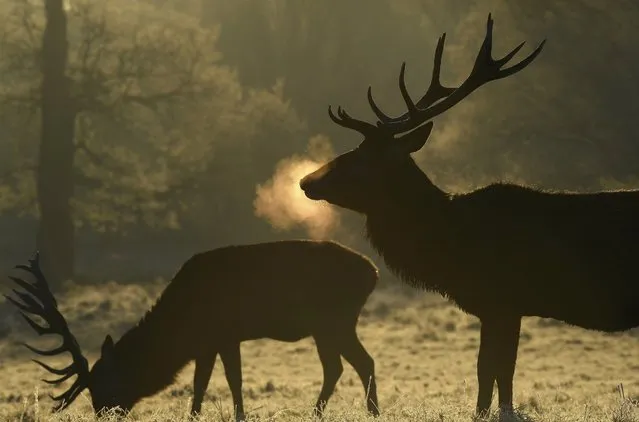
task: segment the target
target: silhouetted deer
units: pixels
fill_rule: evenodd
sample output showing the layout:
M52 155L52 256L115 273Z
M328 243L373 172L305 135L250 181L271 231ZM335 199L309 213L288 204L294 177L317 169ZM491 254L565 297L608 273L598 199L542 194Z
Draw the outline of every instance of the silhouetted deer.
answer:
M373 360L358 339L356 325L361 309L377 284L378 270L368 258L337 243L299 240L224 247L194 255L183 264L151 310L115 344L108 334L101 348L101 356L91 370L57 305L38 264L38 255L26 266L17 266L35 276L35 284L11 277L26 293L13 290L23 303L8 297L38 334L59 334L63 340L61 346L52 350L39 350L27 345L34 352L48 357L68 351L74 359L70 366L60 370L36 361L47 370L62 377L47 383L58 384L77 374L77 379L67 391L53 399L59 402L53 411L62 410L69 406L85 388L89 389L95 413L120 407L126 413L142 398L155 394L173 382L176 374L191 360L195 359L193 413L198 415L218 352L223 362L227 381L231 391L237 419L244 419L240 348L241 341L264 338L293 342L309 336L314 338L323 369L323 384L314 410L320 416L342 373L342 356L354 367L366 390L368 411L375 416L379 414ZM24 313L39 315L49 324L43 328Z
M329 115L335 123L361 133L365 140L355 149L343 154L300 181L300 186L309 198L328 202L366 215L367 237L390 268L409 283L438 292L455 302L460 308L481 319L481 335L477 371L479 388L477 403L478 414L486 413L490 407L494 383L497 382L500 408L512 412L512 388L522 316L550 317L585 328L610 332L629 329L639 325L639 190L590 194L553 193L502 183L494 184L467 194L453 195L442 191L430 181L410 156L424 145L434 124L429 120L451 108L485 83L515 74L530 64L542 50L545 40L524 60L510 67L502 69L522 47L523 43L498 61L491 58L493 19L488 15L486 35L469 77L457 88L443 87L439 79L445 36L440 37L435 53L432 80L424 96L415 104L405 88L403 64L398 83L409 112L395 118L387 116L376 106L369 87L368 100L379 121L376 125L352 118L340 108L336 117L329 108Z

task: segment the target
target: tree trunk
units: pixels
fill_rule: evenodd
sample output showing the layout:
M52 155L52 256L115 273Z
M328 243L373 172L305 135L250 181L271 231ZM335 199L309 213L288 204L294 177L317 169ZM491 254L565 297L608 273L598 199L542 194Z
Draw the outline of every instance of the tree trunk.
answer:
M37 197L40 215L37 243L41 256L42 266L53 288L73 276L74 262L74 230L70 200L74 194L73 173L75 112L70 96L70 81L65 73L68 57L67 22L62 0L45 0L46 16L46 26L43 34L42 55L42 106L41 139L39 151L39 164L37 178Z

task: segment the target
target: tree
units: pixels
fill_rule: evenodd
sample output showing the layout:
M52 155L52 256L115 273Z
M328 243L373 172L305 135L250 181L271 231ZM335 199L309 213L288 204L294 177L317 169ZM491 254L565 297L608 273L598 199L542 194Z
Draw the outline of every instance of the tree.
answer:
M599 178L606 173L620 179L639 172L637 143L632 142L637 105L630 94L638 83L639 62L633 52L636 39L635 23L639 7L630 0L623 0L615 7L593 0L559 1L553 3L453 0L444 7L434 0L377 0L368 2L340 1L241 0L234 2L202 0L204 23L221 23L220 49L237 68L243 81L260 86L280 76L284 80L285 94L314 131L349 139L335 130L326 115L327 104L343 105L353 116L373 118L364 99L367 86L372 85L375 97L388 113L397 113L404 107L396 84L400 62L407 61L406 83L414 96L426 89L437 37L444 31L447 35L441 79L450 86L459 83L468 73L484 35L487 14L491 11L495 20L495 54L526 39L525 51L545 37L549 40L537 63L511 80L501 81L481 90L436 120L434 136L418 158L443 187L468 190L500 179L555 188L594 190L601 188Z
M230 2L218 0L202 0L201 20L204 26L221 25L219 47L229 64L237 66L242 83L259 88L271 86L278 79L283 80L284 98L290 98L293 106L309 123L312 132L338 133L325 115L328 103L345 105L354 114L372 115L365 101L366 89L370 83L375 87L376 98L392 105L401 105L401 99L396 91L397 87L386 83L390 78L395 81L400 62L409 58L412 66L416 51L423 52L423 45L415 41L415 34L420 24L419 16L397 9L395 3L387 0L372 0L365 3L355 0L298 1L280 0L269 1L249 0Z
M97 3L89 1L73 2L68 12L68 61L65 73L56 75L68 83L68 102L47 104L38 87L43 80L37 66L46 46L38 42L38 36L46 33L42 8L26 0L14 0L1 25L4 30L0 48L7 53L0 58L0 72L7 76L0 85L0 126L12 134L7 140L0 140L0 148L15 153L5 163L2 209L23 209L32 204L33 189L28 187L34 171L42 187L37 191L59 206L53 213L41 206L32 210L39 213L42 224L64 233L51 235L51 249L43 250L55 262L64 254L64 271L59 272L57 279L69 277L69 261L73 262L73 230L82 227L103 231L124 230L141 224L157 227L178 227L180 214L188 205L183 199L197 187L198 177L210 166L216 150L222 143L244 138L258 122L248 122L246 115L250 101L230 69L219 64L220 55L214 51L216 29L202 30L188 17L174 13L160 12L149 6L120 2ZM60 137L45 138L39 156L52 161L42 167L33 165L38 149L33 146L34 124L24 125L32 115L44 115L53 108L57 112L63 111L67 119L66 134L72 138L64 148L59 148ZM58 174L63 164L66 173ZM64 243L57 240L64 235Z
M42 36L41 61L42 74L41 87L41 138L39 150L37 181L37 197L40 214L40 223L36 243L43 256L42 266L54 281L72 278L74 258L73 251L73 225L70 202L73 195L73 169L74 131L76 112L70 93L70 81L66 74L68 56L67 19L62 0L45 0L46 23Z

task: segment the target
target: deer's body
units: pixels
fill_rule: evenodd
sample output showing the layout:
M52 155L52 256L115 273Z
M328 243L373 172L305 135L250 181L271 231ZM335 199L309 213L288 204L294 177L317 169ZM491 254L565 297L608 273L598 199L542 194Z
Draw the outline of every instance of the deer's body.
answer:
M242 417L241 382L239 346L242 341L264 338L292 342L311 336L315 338L325 372L325 391L318 403L327 401L342 371L340 356L341 352L365 378L365 389L374 378L373 363L357 339L355 329L360 312L377 281L377 269L367 258L333 242L319 242L302 240L265 243L225 247L197 254L185 262L158 301L137 326L126 333L114 347L116 358L130 375L131 382L138 382L145 396L153 394L170 384L179 369L192 360L196 361L193 409L195 414L200 411L202 399L217 354L221 355L238 414ZM377 407L376 397L373 404Z
M340 324L346 315L354 321L377 283L377 269L367 258L334 242L320 242L300 240L263 243L224 247L196 254L183 264L154 306L136 327L123 336L121 342L137 336L139 332L158 324L160 331L174 329L176 336L183 336L190 349L217 347L219 343L265 338L293 342L312 335L318 328Z
M485 37L469 76L458 87L443 87L439 81L445 36L440 37L435 53L431 83L425 94L414 103L404 83L405 64L400 71L399 87L408 111L399 117L390 117L379 109L369 89L368 102L379 120L376 125L354 118L339 107L336 116L329 106L329 115L335 123L361 133L365 138L356 149L344 153L300 181L300 185L309 199L322 200L363 214L366 219L367 234L372 244L393 271L412 284L439 292L453 301L462 309L479 317L482 325L477 370L478 385L477 414L486 414L490 407L494 384L498 387L499 407L508 413L513 411L512 394L521 320L523 316L551 317L589 329L616 331L639 326L639 287L636 260L639 255L639 191L630 191L590 194L552 193L506 184L495 184L464 195L450 195L437 188L415 163L410 155L423 147L433 128L432 119L453 107L484 84L513 75L528 66L541 52L544 42L519 63L504 68L521 48L523 43L499 60L492 57L492 19L489 14Z
M102 348L102 354L89 373L78 377L90 390L95 411L117 407L130 410L140 399L153 395L171 384L179 371L188 363L195 360L193 414L200 412L203 399L218 353L224 363L226 376L233 398L237 419L244 418L240 349L241 341L265 338L293 342L309 336L314 337L324 372L324 381L315 409L320 415L343 371L341 356L357 370L367 393L367 407L371 413L378 415L374 362L357 338L356 325L361 309L374 289L378 278L377 268L368 258L334 242L295 240L224 247L194 255L183 264L151 310L115 344L108 335Z
M404 204L386 208L386 212L367 215L367 231L372 244L393 270L415 285L439 292L453 301L466 311L481 318L498 317L505 313L521 316L552 317L581 327L606 331L625 330L639 325L639 282L637 278L636 261L639 256L639 192L630 191L588 194L551 193L505 184L496 184L467 194L448 197L440 191L441 201L432 200L433 193L417 198L409 192ZM429 187L429 182L425 179L420 182Z

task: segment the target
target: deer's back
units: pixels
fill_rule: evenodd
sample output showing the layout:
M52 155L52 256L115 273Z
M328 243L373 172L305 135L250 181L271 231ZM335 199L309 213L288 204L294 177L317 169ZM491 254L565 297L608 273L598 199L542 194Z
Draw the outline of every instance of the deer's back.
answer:
M300 240L229 246L196 254L183 265L165 292L165 296L171 295L170 301L181 302L176 308L188 308L192 319L199 328L213 327L238 337L238 340L266 337L289 341L294 341L309 335L314 328L321 325L340 324L346 319L356 320L362 307L375 287L378 278L377 269L368 258L334 242L325 242Z
M581 326L603 328L627 327L639 323L639 314L634 310L639 300L639 270L635 262L639 254L639 191L629 191L582 194L547 193L509 185L497 185L461 198L456 206L461 228L457 233L465 246L460 259L469 264L465 277L477 285L484 302L508 303L524 314L555 317ZM464 289L452 293L467 301Z

